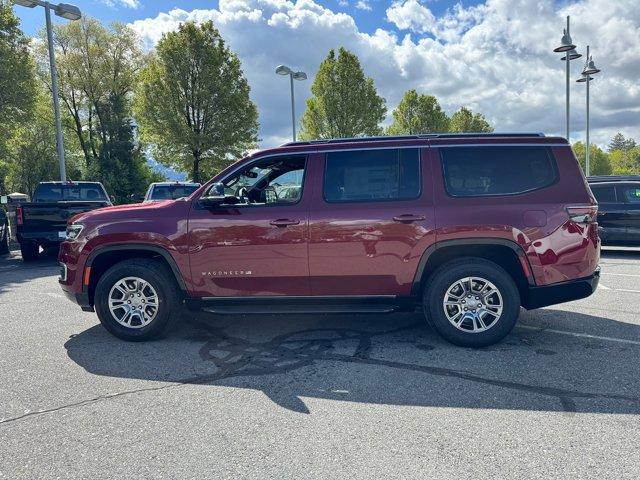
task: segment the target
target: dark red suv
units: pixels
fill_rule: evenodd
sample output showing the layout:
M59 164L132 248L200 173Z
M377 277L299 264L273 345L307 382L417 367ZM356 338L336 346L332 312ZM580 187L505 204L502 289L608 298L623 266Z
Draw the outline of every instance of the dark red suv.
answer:
M186 199L105 208L73 217L60 252L62 289L85 310L96 311L102 324L114 335L127 340L148 340L164 333L183 307L221 314L250 313L376 313L420 309L431 324L445 339L462 346L485 346L499 341L513 329L521 307L530 309L586 297L594 291L599 279L599 241L596 221L597 205L567 141L538 134L440 135L346 139L293 143L253 154L226 169Z

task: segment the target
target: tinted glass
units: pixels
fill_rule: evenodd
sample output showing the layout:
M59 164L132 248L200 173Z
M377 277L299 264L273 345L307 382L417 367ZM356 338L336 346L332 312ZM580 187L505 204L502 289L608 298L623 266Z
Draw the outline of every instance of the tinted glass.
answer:
M40 184L36 189L34 196L36 202L76 201L107 201L106 195L102 187L96 184L81 184L60 185L58 184Z
M391 149L387 150L370 150L327 153L324 183L324 197L329 202L378 201L412 199L417 198L420 193L420 182L419 149Z
M462 196L506 195L520 193L537 189L553 184L557 177L555 162L549 148L541 147L452 147L442 148L441 152L446 188L451 195Z
M640 188L632 187L624 187L624 196L627 202L630 203L640 203Z
M613 186L591 186L591 190L599 203L609 203L616 202L615 190Z
M179 199L177 198L187 197L199 188L198 186L170 185L164 186L160 185L156 185L153 189L151 196L152 200Z

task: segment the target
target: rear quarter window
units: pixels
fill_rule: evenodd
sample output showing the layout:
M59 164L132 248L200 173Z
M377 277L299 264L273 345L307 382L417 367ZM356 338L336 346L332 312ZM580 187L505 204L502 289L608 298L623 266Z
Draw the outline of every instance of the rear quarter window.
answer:
M598 203L612 203L616 202L616 195L615 190L613 186L597 186L591 185L590 187Z
M514 195L540 189L554 184L558 177L555 160L549 147L514 146L504 147L483 146L479 147L445 147L440 149L446 190L451 196L462 197L508 195Z

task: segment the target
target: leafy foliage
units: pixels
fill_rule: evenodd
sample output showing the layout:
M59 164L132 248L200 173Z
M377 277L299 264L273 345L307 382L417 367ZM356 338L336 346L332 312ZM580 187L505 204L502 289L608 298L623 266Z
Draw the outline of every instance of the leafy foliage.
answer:
M143 137L153 144L155 157L162 163L189 171L193 181L200 181L203 175L209 176L237 158L248 149L254 147L257 140L258 119L257 109L249 97L250 89L242 71L239 59L227 46L211 21L198 26L191 21L180 25L179 30L163 35L147 67L142 71L140 84L136 94L136 113L141 126Z
M337 53L332 49L321 64L311 88L313 96L307 100L307 107L301 121L303 127L299 138L308 140L330 138L368 136L378 135L383 132L379 125L386 115L385 99L377 95L373 79L365 76L357 56L341 47Z
M34 74L34 63L28 49L29 41L23 34L19 27L19 21L12 11L11 2L0 0L0 163L6 157L8 145L19 126L29 119L33 108L36 85ZM2 187L2 178L0 178L0 187ZM0 167L0 171L4 168L6 172L6 167Z
M606 153L596 145L590 144L589 148L590 164L590 175L608 175L612 174L612 168ZM583 171L585 171L586 159L586 147L584 143L579 141L579 142L574 143L572 147L574 152Z
M449 129L449 119L446 114L441 108L436 98L429 95L419 94L413 89L406 92L398 106L393 112L393 122L386 131L390 135L413 134L445 132Z
M452 115L450 120L449 129L451 132L464 133L486 133L493 132L493 127L488 122L482 114L478 113L474 114L471 110L465 107L460 107L462 108Z
M608 147L609 153L617 150L627 152L632 149L636 147L636 143L634 139L630 138L626 138L622 133L617 133L612 139Z

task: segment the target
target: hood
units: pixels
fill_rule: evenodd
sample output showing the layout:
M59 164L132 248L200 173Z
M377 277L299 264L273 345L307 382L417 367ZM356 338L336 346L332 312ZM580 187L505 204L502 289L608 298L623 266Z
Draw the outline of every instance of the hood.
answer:
M161 210L171 209L177 203L183 204L186 202L179 200L166 200L150 203L144 203L120 205L105 207L77 214L69 219L69 223L76 223L112 220L123 218L133 218L135 217L142 218L162 216Z

